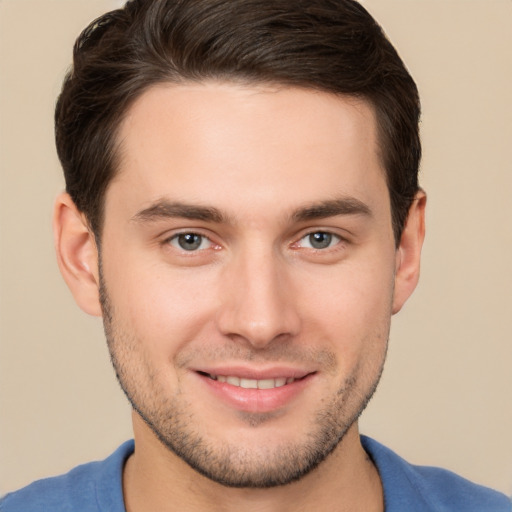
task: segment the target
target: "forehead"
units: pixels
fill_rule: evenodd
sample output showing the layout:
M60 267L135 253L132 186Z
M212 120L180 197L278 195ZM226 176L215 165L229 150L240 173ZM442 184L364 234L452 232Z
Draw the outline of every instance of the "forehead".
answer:
M368 202L373 191L388 197L384 174L378 154L376 121L372 107L366 101L307 89L233 84L211 83L154 86L141 95L128 111L119 131L121 154L119 171L107 193L107 207L110 192L143 205L164 197L179 201L190 201L215 205L221 200L225 208L240 212L256 200L260 209L278 204L292 208L301 203L349 195Z

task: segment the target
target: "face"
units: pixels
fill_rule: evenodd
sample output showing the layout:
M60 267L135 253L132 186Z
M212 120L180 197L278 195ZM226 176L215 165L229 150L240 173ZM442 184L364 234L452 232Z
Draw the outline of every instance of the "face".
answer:
M209 83L154 87L141 96L129 112L121 128L121 169L107 191L101 257L101 297L108 343L119 380L138 415L145 420L142 436L156 436L172 451L202 473L224 485L262 487L287 483L307 473L331 453L359 416L376 387L384 361L392 309L397 260L388 193L377 149L376 126L372 109L361 101L308 90Z

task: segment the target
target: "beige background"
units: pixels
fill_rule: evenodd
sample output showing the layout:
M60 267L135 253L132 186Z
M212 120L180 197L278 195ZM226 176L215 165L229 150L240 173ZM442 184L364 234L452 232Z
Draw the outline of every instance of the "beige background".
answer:
M407 62L420 87L424 108L423 126L424 154L422 183L429 193L428 229L421 284L412 300L394 321L389 359L381 386L362 421L362 430L387 444L413 462L445 466L469 478L512 494L512 269L511 160L512 130L512 0L366 0L365 5L376 15ZM1 287L0 404L0 492L19 487L36 478L62 472L81 462L104 457L131 434L129 410L111 371L99 321L79 312L61 279L54 260L50 225L52 202L63 183L53 144L52 108L70 58L73 40L89 20L121 3L113 0L4 0L0 2L0 146L1 169L0 200Z

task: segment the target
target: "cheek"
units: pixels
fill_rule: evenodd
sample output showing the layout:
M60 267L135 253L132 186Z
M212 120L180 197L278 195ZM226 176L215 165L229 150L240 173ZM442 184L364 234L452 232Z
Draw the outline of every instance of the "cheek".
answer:
M313 315L319 318L325 318L328 323L337 324L348 329L363 330L365 326L370 327L384 317L390 316L392 302L394 274L392 265L358 265L354 264L326 270L322 275L318 274L307 276L299 287L302 301L305 310L309 309Z
M210 325L215 301L212 293L214 288L209 277L191 269L185 272L173 270L164 265L155 265L141 266L129 265L131 272L120 279L114 279L120 286L114 286L107 280L113 303L116 305L116 317L124 323L125 329L129 329L138 340L144 340L145 348L157 358L168 358L173 355L168 351L176 352L193 340L203 336L202 331Z
M338 355L340 366L353 366L358 359L376 354L379 359L385 350L389 333L393 291L393 265L347 265L340 269L329 269L328 278L321 279L317 276L304 282L301 293L298 293L304 328L310 332L305 332L305 339L318 339L318 333L322 333L323 342L327 342Z
M148 356L164 362L194 341L207 343L216 337L216 323L223 294L230 292L223 286L222 272L219 267L175 268L130 250L122 252L111 246L109 260L105 256L104 276L118 322L137 340L143 340ZM340 356L340 362L351 365L366 352L375 351L387 341L392 296L394 259L391 255L386 260L373 252L335 266L301 267L288 268L286 283L291 290L286 295L301 320L302 330L300 337L303 343L330 345Z

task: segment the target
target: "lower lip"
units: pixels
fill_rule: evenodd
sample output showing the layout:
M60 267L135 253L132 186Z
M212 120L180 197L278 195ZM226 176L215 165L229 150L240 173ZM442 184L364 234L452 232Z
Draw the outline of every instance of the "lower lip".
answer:
M227 383L220 382L203 375L196 373L196 374L212 393L232 407L240 411L255 413L266 413L275 411L287 405L310 384L315 374L310 374L303 378L283 386L270 389L248 389L231 385Z

